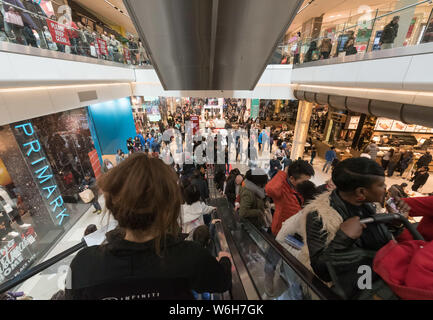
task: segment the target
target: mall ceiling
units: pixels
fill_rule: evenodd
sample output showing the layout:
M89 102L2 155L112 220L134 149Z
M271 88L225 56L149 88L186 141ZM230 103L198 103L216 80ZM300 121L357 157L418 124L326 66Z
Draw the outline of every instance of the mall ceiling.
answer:
M304 0L136 0L123 0L130 16L151 57L152 62L165 90L253 90L262 74L279 41L284 35Z

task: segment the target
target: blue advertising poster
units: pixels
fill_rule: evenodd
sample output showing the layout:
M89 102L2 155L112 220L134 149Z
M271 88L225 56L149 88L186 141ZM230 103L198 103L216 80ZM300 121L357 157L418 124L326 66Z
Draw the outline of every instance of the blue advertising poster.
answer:
M379 44L381 37L383 33L383 30L379 30L381 31L377 31L375 37L372 50L374 51L379 50L380 50L380 44Z

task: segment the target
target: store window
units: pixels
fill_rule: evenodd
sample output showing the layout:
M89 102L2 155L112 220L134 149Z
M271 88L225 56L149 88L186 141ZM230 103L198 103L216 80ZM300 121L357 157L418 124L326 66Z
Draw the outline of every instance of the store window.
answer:
M79 196L79 187L86 173L95 176L90 158L95 152L89 129L86 110L80 109L72 111L50 115L0 127L0 283L13 278L43 256L64 233L90 208L90 204L83 203Z

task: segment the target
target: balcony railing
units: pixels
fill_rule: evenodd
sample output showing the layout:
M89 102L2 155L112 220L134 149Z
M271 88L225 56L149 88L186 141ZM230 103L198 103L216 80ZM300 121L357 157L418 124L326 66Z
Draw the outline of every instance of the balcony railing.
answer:
M150 66L151 62L144 48L141 43L132 39L123 43L113 35L109 36L106 32L102 34L85 27L79 23L70 22L65 24L56 21L56 16L48 17L38 4L31 1L25 1L18 3L14 1L0 0L0 51L78 61L108 64L114 63L132 66Z

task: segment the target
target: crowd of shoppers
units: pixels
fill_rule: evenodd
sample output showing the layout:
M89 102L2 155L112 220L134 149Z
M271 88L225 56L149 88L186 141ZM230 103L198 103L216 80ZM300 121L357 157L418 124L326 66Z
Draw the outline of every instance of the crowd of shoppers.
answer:
M120 63L138 65L146 65L151 63L141 41L130 35L127 41L112 30L110 35L107 28L101 33L89 26L85 26L80 22L71 21L70 26L65 26L65 35L69 38L70 46L56 41L50 31L47 21L57 22L58 17L54 15L48 16L41 6L40 2L31 0L0 0L0 41L13 43L45 49L117 62Z

